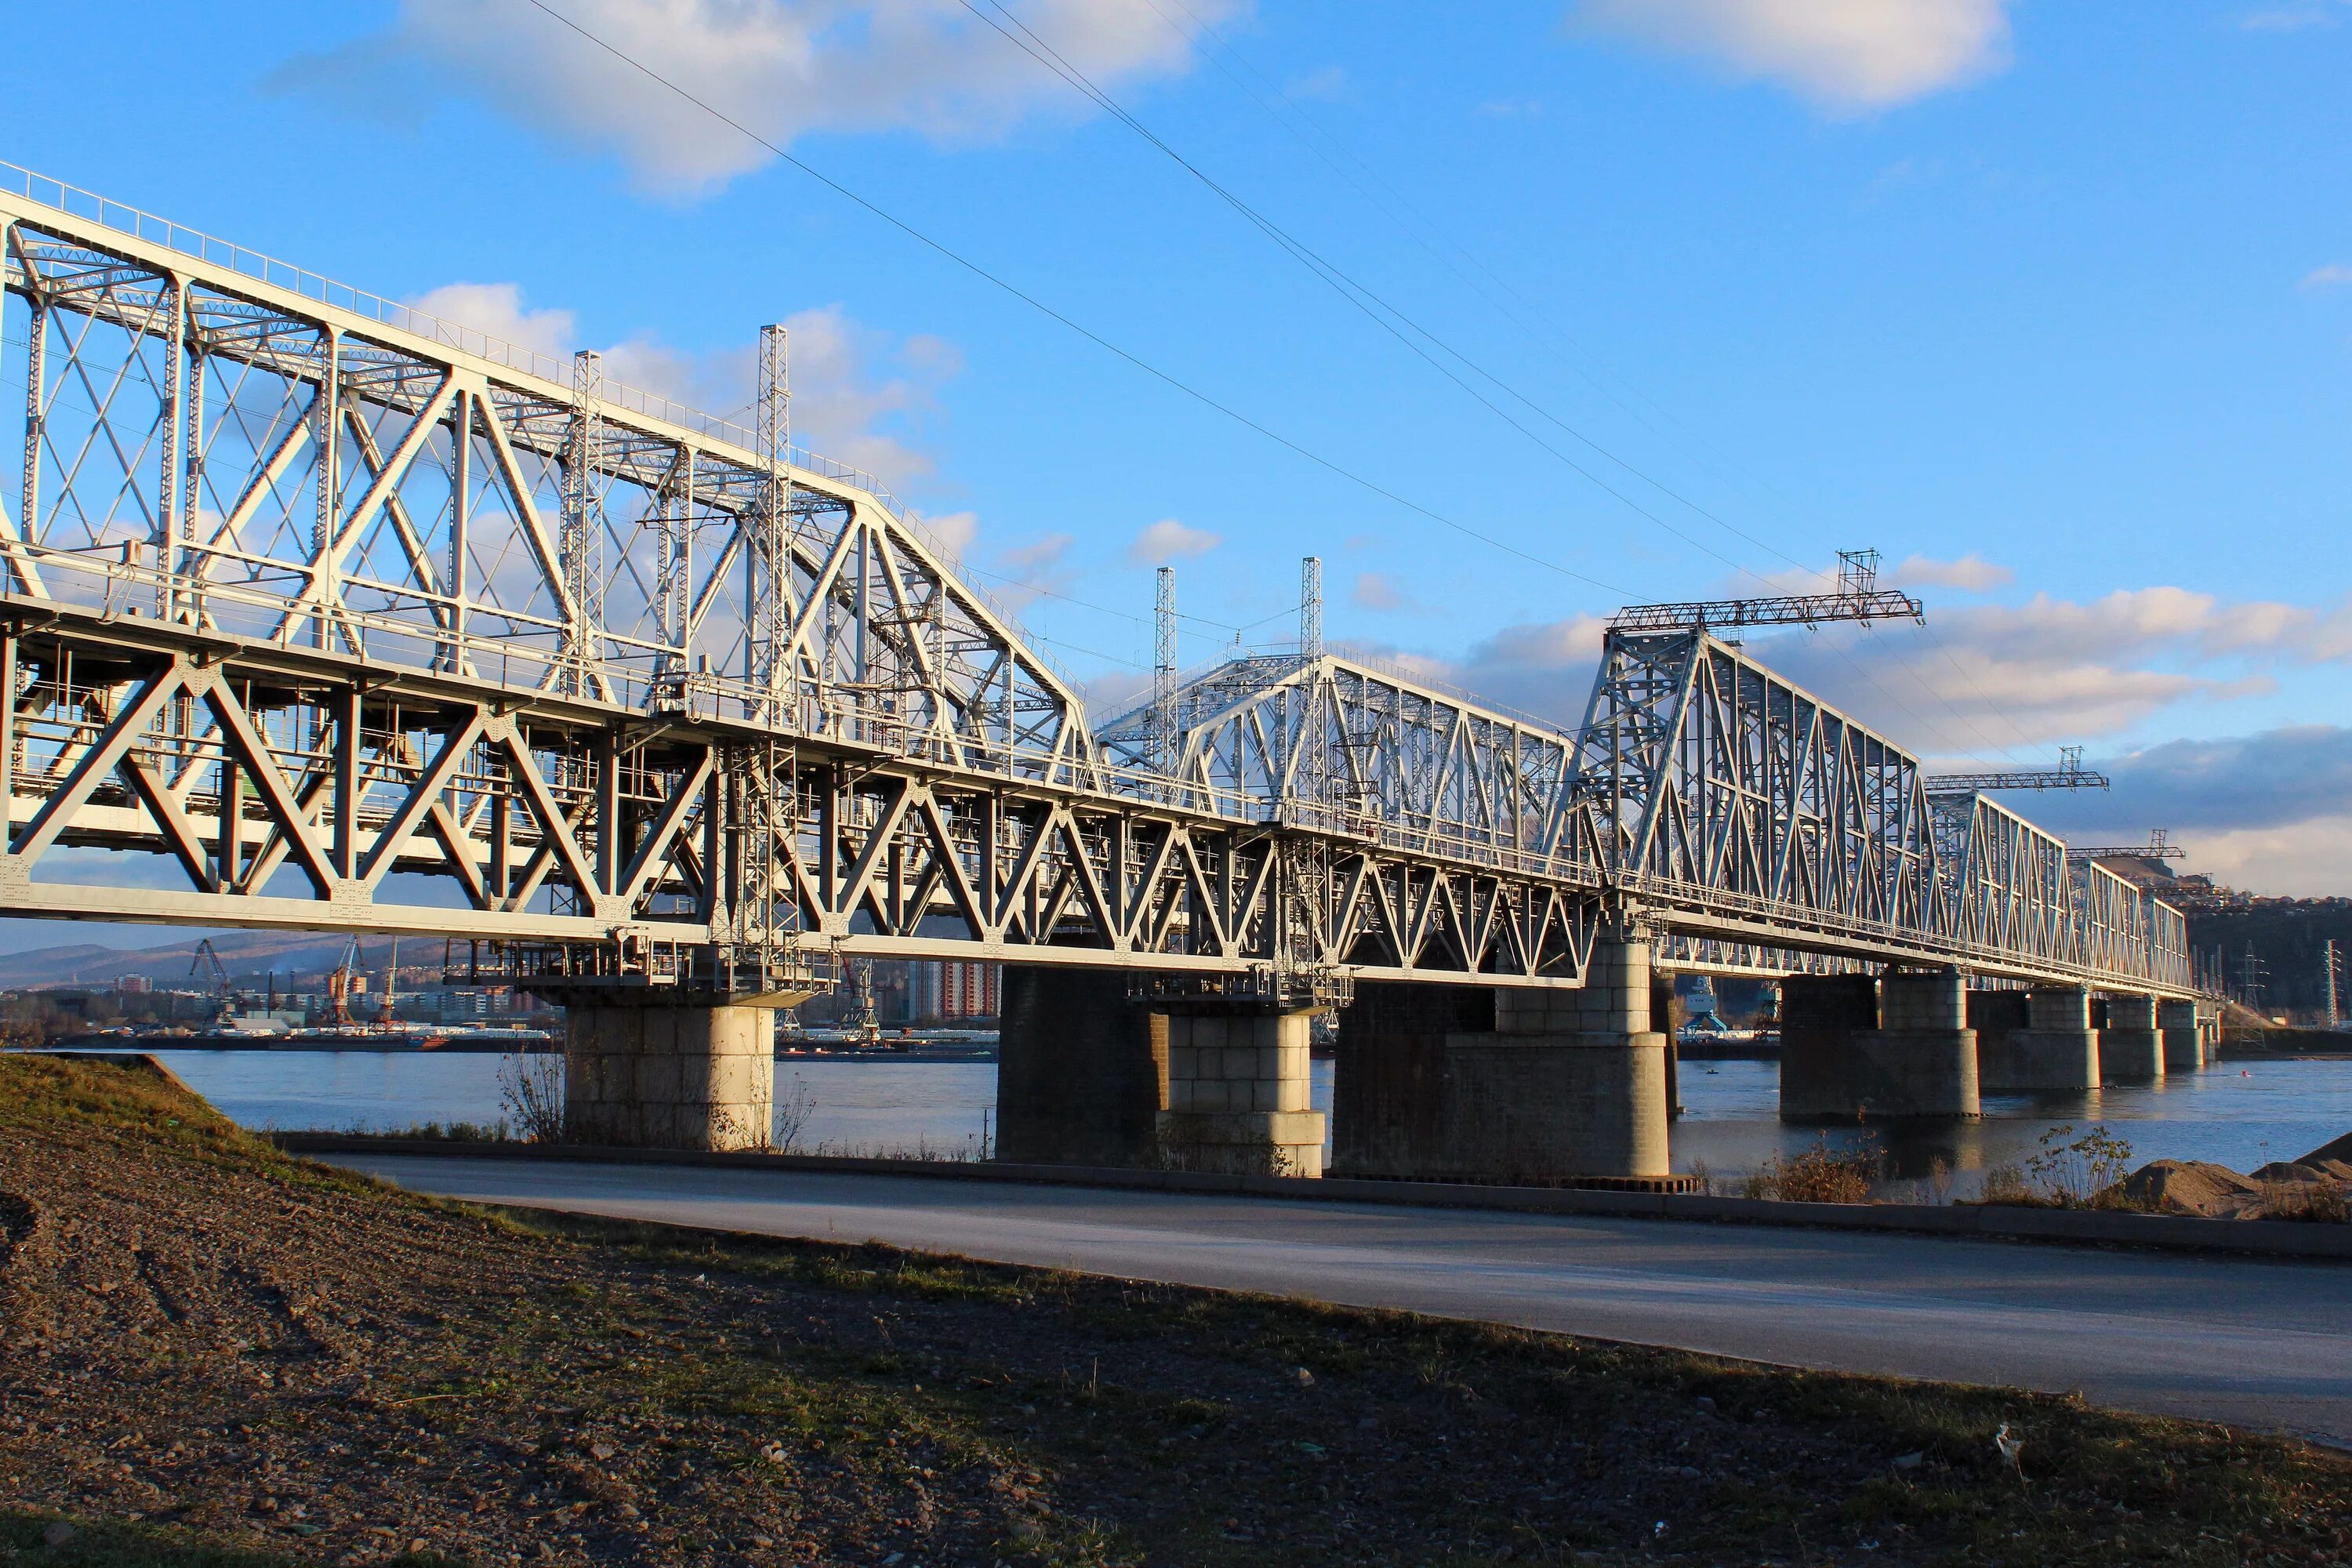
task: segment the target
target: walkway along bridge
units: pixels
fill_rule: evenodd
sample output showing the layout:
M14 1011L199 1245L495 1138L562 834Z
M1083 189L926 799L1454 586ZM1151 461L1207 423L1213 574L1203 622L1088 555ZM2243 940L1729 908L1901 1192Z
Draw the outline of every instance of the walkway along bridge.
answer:
M0 517L0 909L19 915L443 934L571 1005L571 1112L583 1135L659 1142L757 1142L764 1135L770 1013L859 955L1001 959L1007 971L1006 1152L1319 1168L1323 1120L1305 1107L1305 1016L1351 1000L1344 1033L1393 1080L1357 1113L1412 1172L1654 1177L1664 1173L1664 1037L1649 1026L1657 965L1787 975L1790 1068L1828 1110L1973 1110L1989 1029L2027 1079L2099 1079L2094 996L2108 999L2107 1037L2174 1035L2194 998L2182 916L1979 794L1937 794L1914 757L1694 625L1612 630L1583 726L1559 730L1322 647L1229 660L1107 723L877 480L790 445L784 332L763 332L753 424L745 428L605 380L593 353L556 361L3 164L5 277L0 356L24 455Z

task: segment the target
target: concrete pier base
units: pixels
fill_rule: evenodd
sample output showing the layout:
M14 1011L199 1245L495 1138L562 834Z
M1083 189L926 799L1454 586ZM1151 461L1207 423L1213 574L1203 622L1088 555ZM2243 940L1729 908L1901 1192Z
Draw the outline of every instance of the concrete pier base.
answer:
M1475 1180L1539 1183L1591 1178L1659 1178L1668 1174L1666 1035L1652 1027L1650 951L1643 941L1597 942L1583 989L1500 988L1496 993L1492 1031L1453 1035L1446 1041L1449 1085L1444 1121L1445 1175Z
M1958 972L1894 973L1876 983L1866 976L1791 977L1783 983L1781 1116L1794 1121L1927 1117L1971 1117L1980 1113L1976 1033L1968 1026L1966 984Z
M2100 1036L2090 1026L2090 998L2078 988L2044 988L2024 993L1979 993L1970 999L1975 1017L1998 1021L1999 1027L1979 1026L1978 1046L1979 1089L1986 1093L2025 1093L2082 1091L2099 1087L2101 1068Z
M2193 1001L2162 1000L2157 1005L2157 1023L2161 1040L2163 1064L2167 1074L2198 1071L2207 1065L2204 1037L2197 1016L2197 1004Z
M2147 1081L2164 1078L2166 1066L2161 1037L2157 1026L2157 1000L2152 995L2126 994L2106 997L2106 1019L2098 1037L2103 1082Z
M1168 1107L1157 1119L1160 1155L1171 1168L1238 1173L1321 1177L1328 1120L1311 1106L1308 1011L1272 1015L1228 1012L1172 1014L1167 1016Z
M1447 1105L1452 1085L1447 1042L1452 1036L1492 1034L1495 1026L1496 992L1490 987L1360 980L1349 1005L1339 1013L1332 1113L1333 1175L1416 1180L1455 1169L1458 1163L1448 1152Z
M1160 1163L1157 1119L1168 1103L1167 1020L1129 1003L1126 975L1117 972L1007 964L1002 973L995 1155L1013 1163L1153 1168Z
M573 1142L677 1150L724 1151L766 1148L772 1138L775 1009L761 1005L601 1005L575 1000L566 1009L564 1136Z

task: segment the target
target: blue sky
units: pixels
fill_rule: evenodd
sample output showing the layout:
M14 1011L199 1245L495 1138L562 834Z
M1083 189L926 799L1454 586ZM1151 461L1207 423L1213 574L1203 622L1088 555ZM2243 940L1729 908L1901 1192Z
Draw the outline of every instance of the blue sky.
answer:
M873 469L960 541L973 568L1108 704L1149 664L1151 565L1176 559L1190 663L1232 639L1288 637L1300 554L1325 557L1330 632L1521 706L1568 718L1580 710L1599 618L1621 602L1758 591L1873 545L1929 601L1931 626L1759 639L1761 655L1930 755L2045 763L2063 742L2112 762L2114 794L2028 807L2072 831L2129 838L2169 826L2201 868L2267 891L2352 892L2352 739L2342 724L2352 647L2352 3L2317 0L1495 0L1471 8L1317 0L1004 0L1013 13L1194 164L1543 412L1486 392L1622 500L1476 402L1292 260L1185 172L949 0L547 0L857 193L1173 376L1341 467L1562 572L1465 536L1358 487L1160 384L923 247L514 0L182 8L91 0L12 17L17 58L73 61L9 82L0 155L377 291L553 347L604 346L615 373L725 410L748 395L746 349L762 321L793 321L797 432Z

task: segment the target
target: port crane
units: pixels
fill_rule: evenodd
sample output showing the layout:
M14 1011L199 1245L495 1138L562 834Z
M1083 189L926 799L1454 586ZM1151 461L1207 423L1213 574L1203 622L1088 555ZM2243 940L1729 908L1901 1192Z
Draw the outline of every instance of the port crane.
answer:
M354 980L358 977L361 956L358 935L354 934L348 939L341 960L326 976L326 989L330 1026L338 1028L348 1028L356 1022L350 1009L349 1001Z
M233 1018L237 999L229 977L210 938L204 938L196 946L189 973L193 978L209 964L214 992L219 1003L218 1022L226 1023Z

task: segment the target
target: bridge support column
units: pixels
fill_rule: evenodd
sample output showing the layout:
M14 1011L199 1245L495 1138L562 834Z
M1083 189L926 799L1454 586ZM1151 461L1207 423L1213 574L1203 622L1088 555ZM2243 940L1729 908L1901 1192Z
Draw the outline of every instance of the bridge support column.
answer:
M2106 998L2106 1019L2098 1037L2103 1080L2107 1081L2144 1081L2164 1078L2166 1066L2160 1033L2157 1026L2157 1000L2153 995L2126 994Z
M1967 997L1967 1024L1977 1034L1979 1089L1981 1093L2009 1092L2024 1086L2017 1080L2027 1075L2020 1058L2025 1054L2012 1046L2012 1037L2030 1031L2031 1020L2027 993L2016 990L1970 990Z
M2207 1065L2203 1037L2197 1016L2197 1004L2192 1000L2167 1000L2157 1003L2157 1024L2161 1039L2163 1065L2167 1073L2197 1071Z
M1792 976L1783 982L1781 1116L1797 1121L1976 1116L1980 1112L1976 1034L1968 1026L1965 982L1956 971L1892 973L1877 983L1865 976Z
M722 1151L766 1148L772 1138L775 1007L758 1005L607 1005L570 998L566 1016L565 1072L565 1137L572 1142L666 1149Z
M1323 1175L1327 1118L1312 1109L1309 1051L1311 1010L1271 1014L1223 1011L1174 1012L1165 1016L1168 1072L1167 1109L1158 1116L1160 1151L1165 1163L1176 1169L1312 1177Z
M1582 1179L1656 1179L1669 1174L1665 1036L1652 1027L1650 952L1645 942L1597 942L1584 987L1578 989L1503 988L1496 991L1493 1030L1450 1035L1445 1042L1449 1085L1444 1112L1444 1165L1428 1174L1480 1180L1545 1183Z
M2100 1081L2100 1036L2091 1026L2090 997L2081 988L2037 988L2022 994L2023 1018L1999 1031L1979 1031L1979 1082L1984 1092L2023 1093L2080 1091L2096 1088ZM2000 1009L2014 1009L2019 1004L1988 1004ZM1988 992L1986 997L2018 994Z
M1148 1168L1158 1165L1157 1118L1168 1102L1168 1020L1129 1003L1126 975L1117 971L1007 964L1002 973L995 1157L1009 1163Z
M1350 1005L1340 1012L1333 1097L1334 1175L1419 1180L1460 1171L1447 1145L1448 1103L1453 1083L1449 1042L1455 1037L1490 1036L1495 1030L1496 994L1491 987L1359 980Z

